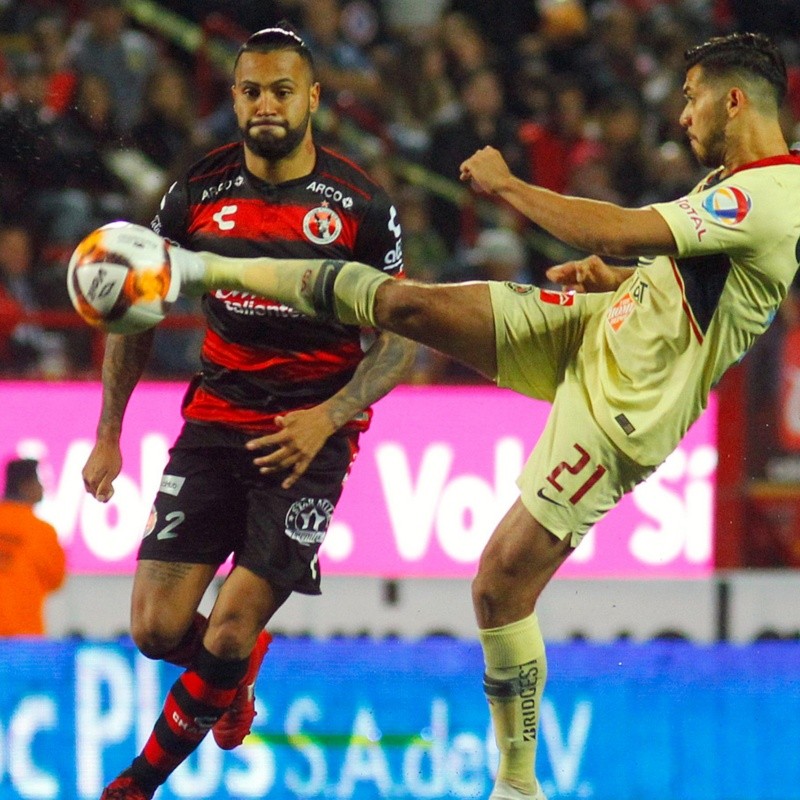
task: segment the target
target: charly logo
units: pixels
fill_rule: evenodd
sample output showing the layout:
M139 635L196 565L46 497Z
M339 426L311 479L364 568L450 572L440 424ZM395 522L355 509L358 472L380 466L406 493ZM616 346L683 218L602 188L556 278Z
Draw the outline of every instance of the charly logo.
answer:
M213 215L213 220L217 223L219 230L224 231L235 229L235 220L226 218L235 214L238 210L238 205L226 205Z
M308 239L317 244L329 244L335 241L341 233L343 225L340 217L337 212L330 208L326 200L320 206L309 211L305 216L303 222L303 230Z
M718 188L703 200L703 207L715 220L729 226L734 226L740 223L745 219L752 207L752 200L746 192L734 186L723 186Z
M333 504L325 498L303 498L294 502L287 513L285 521L285 531L286 535L304 545L321 544L327 531L334 508Z

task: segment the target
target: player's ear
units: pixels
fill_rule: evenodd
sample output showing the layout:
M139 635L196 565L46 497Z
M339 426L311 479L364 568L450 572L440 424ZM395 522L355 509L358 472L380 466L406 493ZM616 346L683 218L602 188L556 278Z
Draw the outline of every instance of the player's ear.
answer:
M726 110L729 116L733 116L741 111L746 102L746 96L740 88L735 86L728 90L726 98Z
M319 106L321 90L320 83L316 82L311 85L310 90L310 111L313 113L317 111Z

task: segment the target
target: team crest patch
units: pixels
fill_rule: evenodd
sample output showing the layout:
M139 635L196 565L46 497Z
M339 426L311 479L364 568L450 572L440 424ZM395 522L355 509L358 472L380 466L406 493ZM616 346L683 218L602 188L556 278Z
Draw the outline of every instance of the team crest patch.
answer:
M635 309L636 304L631 294L627 292L623 297L614 304L609 310L607 314L607 320L610 326L616 333Z
M333 504L325 498L303 498L294 502L287 513L285 521L285 532L287 536L304 545L321 544L326 534L334 508Z
M534 289L533 285L521 284L515 282L507 281L504 285L513 292L520 295L530 294Z
M752 207L752 201L748 193L734 186L723 186L718 188L703 201L703 207L716 221L729 226L734 226L739 224L746 218Z
M341 218L337 212L329 207L326 200L320 206L309 211L303 219L303 230L308 239L317 244L329 244L335 241L341 233L343 226Z
M574 292L560 292L543 289L539 291L540 300L545 303L561 306L571 306L574 304L575 296Z

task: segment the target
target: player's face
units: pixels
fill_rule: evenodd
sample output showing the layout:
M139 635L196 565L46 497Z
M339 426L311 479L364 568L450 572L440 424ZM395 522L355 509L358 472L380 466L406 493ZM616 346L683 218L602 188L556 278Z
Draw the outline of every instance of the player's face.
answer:
M290 50L279 50L266 53L242 53L237 65L234 84L232 88L236 118L246 146L255 155L274 162L294 154L303 141L311 136L310 122L311 114L317 110L319 98L319 84L314 82L308 65L298 54Z
M725 93L712 83L703 79L702 68L698 65L690 69L687 73L683 88L686 101L685 106L680 118L680 123L687 133L692 150L700 163L706 167L713 168L722 165L724 156L726 127L728 118L725 103Z

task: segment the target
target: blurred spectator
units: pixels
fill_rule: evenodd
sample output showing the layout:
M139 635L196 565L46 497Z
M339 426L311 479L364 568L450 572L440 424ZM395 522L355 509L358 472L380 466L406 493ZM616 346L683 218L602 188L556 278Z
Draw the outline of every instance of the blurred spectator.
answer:
M132 149L125 152L123 157L118 157L112 164L118 163L117 170L122 175L138 175L138 181L128 183L137 200L136 216L143 219L152 218L161 197L175 177L184 171L205 149L206 142L199 132L193 90L187 75L176 63L164 61L149 79L140 120L131 131L129 142Z
M555 82L549 92L548 114L541 122L530 118L520 125L520 137L525 147L530 164L531 177L539 185L563 194L571 184L573 171L578 160L589 144L587 136L588 122L585 92L577 81L563 79Z
M767 3L760 0L724 0L727 7L727 18L736 30L762 32L779 41L793 38L795 48L797 45L797 37L800 32L800 4L795 0L773 0Z
M32 53L18 61L14 71L15 89L13 93L5 95L0 99L0 186L0 214L7 220L29 215L36 202L37 192L41 191L49 179L46 161L52 148L52 137L54 114L45 104L47 89L46 75L41 60Z
M66 46L67 40L67 30L62 19L54 14L38 18L32 29L33 49L41 60L47 83L45 106L55 114L61 114L66 110L75 92L77 76L69 64Z
M3 335L0 330L0 368L6 372L19 372L38 377L64 377L68 366L65 351L65 342L63 334L45 330L38 325L22 322L22 316L40 309L39 297L42 292L35 281L33 245L29 231L21 225L6 225L0 229L0 292L6 315L15 322L3 340Z
M419 158L429 148L430 140L429 131L431 127L455 118L459 112L458 92L448 73L445 49L437 37L421 43L409 43L400 49L390 66L391 72L387 77L388 89L384 95L382 104L391 138L399 150L410 157Z
M601 98L625 88L634 95L639 95L644 84L656 69L656 59L644 45L639 33L640 14L630 6L619 0L611 0L593 6L592 11L593 24L591 37L582 56L581 69L590 91L590 102L594 103Z
M516 102L516 90L520 88L520 74L531 68L543 67L547 71L563 71L572 61L576 47L584 38L588 30L589 19L583 0L498 0L488 3L478 0L449 0L449 9L467 16L486 39L494 58L494 64L500 71L510 102Z
M456 183L461 163L478 149L490 144L501 151L514 172L525 180L529 179L530 172L524 148L521 143L517 121L505 112L503 89L498 75L494 70L484 67L477 70L466 78L460 90L461 112L456 120L433 127L427 162L433 171ZM455 202L441 197L432 199L431 212L434 225L446 243L451 253L455 254L461 241L462 225L461 210Z
M403 221L403 259L407 276L412 279L427 281L437 280L449 257L446 245L432 225L427 196L419 187L408 185L401 188L397 194L399 216Z
M53 146L47 162L50 186L41 196L38 208L43 223L45 239L52 245L63 245L69 252L78 240L95 228L111 220L129 217L125 185L107 165L110 154L121 147L121 139L115 122L113 100L107 83L100 75L84 74L79 80L74 103L56 122L53 129Z
M607 166L611 186L623 205L630 206L640 205L640 200L645 190L648 173L648 155L644 135L644 110L638 97L626 91L611 94L601 101L598 116L602 153L601 157Z
M37 517L32 509L43 498L43 489L37 473L38 462L32 459L13 459L6 464L4 500L0 502L0 636L41 636L45 634L44 605L47 596L63 584L66 574L66 560L64 551L58 541L55 528Z
M647 174L647 187L639 199L641 206L678 198L688 193L699 182L696 160L691 157L686 148L674 142L667 141L650 154L650 162Z
M510 228L486 228L479 233L474 246L462 258L455 261L439 275L439 280L444 282L479 281L489 280L505 282L530 283L530 273L528 267L528 254L522 238ZM421 362L417 369L417 382L447 384L464 384L487 383L486 379L470 368L436 351L422 348Z
M141 117L132 130L131 143L168 176L181 171L199 154L193 143L193 135L196 119L193 90L185 73L175 62L164 62L150 77L144 98Z
M358 103L378 104L382 92L377 70L362 50L341 34L341 8L339 0L304 0L302 7L301 34L314 57L318 80L325 88L321 102L326 103L326 93L338 106L348 108Z
M76 25L67 47L70 62L80 75L94 74L105 79L113 98L114 124L123 132L129 131L140 115L147 80L158 64L158 52L154 42L149 36L130 27L124 3L113 0L89 0L87 17Z
M150 359L147 370L161 377L190 377L200 369L200 353L203 335L200 299L181 295L171 308L169 318L175 322L181 319L186 325L172 327L162 324L156 330Z
M445 54L448 73L458 88L473 74L483 68L492 68L497 66L497 56L494 48L486 37L484 31L472 16L457 11L451 11L443 15L440 27L440 37Z

